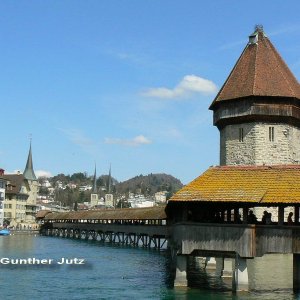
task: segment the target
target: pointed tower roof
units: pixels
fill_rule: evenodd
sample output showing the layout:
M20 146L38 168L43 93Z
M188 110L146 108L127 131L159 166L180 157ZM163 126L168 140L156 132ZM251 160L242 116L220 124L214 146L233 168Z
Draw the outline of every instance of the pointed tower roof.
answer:
M96 169L96 165L95 163L94 178L93 177L94 180L92 192L93 194L97 194L97 182Z
M25 169L23 173L24 178L28 180L37 180L36 176L33 169L32 155L31 142L30 143L30 147L27 161Z
M110 195L111 191L111 163L110 165L108 179L108 192Z
M217 95L210 107L212 110L218 102L251 96L291 97L300 99L300 85L264 32L262 26L256 26L255 31L252 35L249 36L249 41L241 55L224 84Z

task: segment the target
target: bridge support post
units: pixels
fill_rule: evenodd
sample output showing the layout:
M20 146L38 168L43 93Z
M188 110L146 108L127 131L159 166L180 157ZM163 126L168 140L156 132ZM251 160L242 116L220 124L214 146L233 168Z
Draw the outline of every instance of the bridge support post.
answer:
M215 257L206 257L205 264L205 269L208 270L215 270L216 268L216 261Z
M233 270L232 260L231 258L219 257L217 257L216 260L216 276L224 278L227 278L232 277L232 268Z
M248 276L247 263L247 259L243 258L242 258L237 255L235 259L234 269L233 274L232 283L232 287L233 291L237 292L242 291L248 291L249 288L248 283Z
M176 275L174 282L174 286L180 287L179 286L183 287L187 287L188 284L187 279L187 256L185 255L177 255L176 258Z
M222 278L226 278L234 276L233 275L233 260L230 258L224 258L222 274L221 273Z
M216 276L221 277L222 275L222 274L224 267L224 257L217 257L215 258L216 262L216 270L215 274Z
M295 220L295 224L298 225L299 225L299 205L295 205L294 212L295 219L293 220Z
M294 292L299 292L300 290L300 254L295 254L294 252L293 257L293 288Z
M281 227L284 223L284 208L283 206L279 206L278 209L278 225L281 225Z

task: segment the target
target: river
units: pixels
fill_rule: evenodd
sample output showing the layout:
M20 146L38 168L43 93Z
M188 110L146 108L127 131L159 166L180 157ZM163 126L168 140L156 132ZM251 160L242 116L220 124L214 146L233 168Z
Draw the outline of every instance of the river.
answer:
M269 300L278 299L298 299L292 292L292 259L290 255L272 255L249 261L249 270L255 269L255 274L250 280L251 293L232 295L230 289L230 282L222 282L212 273L197 270L191 273L194 288L172 288L172 279L169 274L169 257L167 252L160 252L138 248L113 246L99 242L29 235L0 236L0 299L12 299L16 300L39 299L55 300L62 299L154 299L238 299ZM57 264L64 261L71 264ZM23 259L23 264L15 259Z

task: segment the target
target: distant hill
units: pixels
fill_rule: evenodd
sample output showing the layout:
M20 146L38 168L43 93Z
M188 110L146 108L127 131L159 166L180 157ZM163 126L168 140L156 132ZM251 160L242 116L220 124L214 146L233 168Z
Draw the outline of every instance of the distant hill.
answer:
M124 194L129 192L138 193L151 196L160 191L168 191L170 196L177 191L183 187L183 185L180 180L170 175L164 174L152 174L147 175L140 175L132 178L123 182L118 183L115 185L115 189L118 194Z
M123 182L119 182L114 178L110 178L111 182L111 192L117 196L125 195L128 197L129 192L136 194L142 194L146 196L154 196L155 193L161 191L167 191L167 200L176 192L183 187L183 185L180 180L170 175L164 174L150 174L148 175L139 175ZM58 197L60 202L66 205L71 205L76 202L80 202L89 201L90 199L91 190L80 191L78 187L88 185L91 187L93 184L93 176L88 176L87 173L75 173L71 175L59 174L51 178L48 178L52 185L52 187L56 187L54 198L57 199ZM102 175L97 178L97 185L100 196L103 198L108 189L109 175ZM50 193L47 187L40 187L40 195L47 195ZM47 179L41 176L38 181L42 184ZM76 184L77 188L71 188L68 184L71 183ZM59 183L65 187L63 189L59 188Z

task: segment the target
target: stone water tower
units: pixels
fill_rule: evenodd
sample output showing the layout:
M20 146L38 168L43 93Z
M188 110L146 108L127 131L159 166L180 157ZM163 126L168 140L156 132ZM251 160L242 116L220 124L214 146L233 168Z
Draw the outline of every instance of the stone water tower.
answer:
M220 130L220 165L257 165L300 164L300 85L264 32L262 26L256 26L254 33L249 36L249 41L228 77L210 107L214 114L214 124Z

